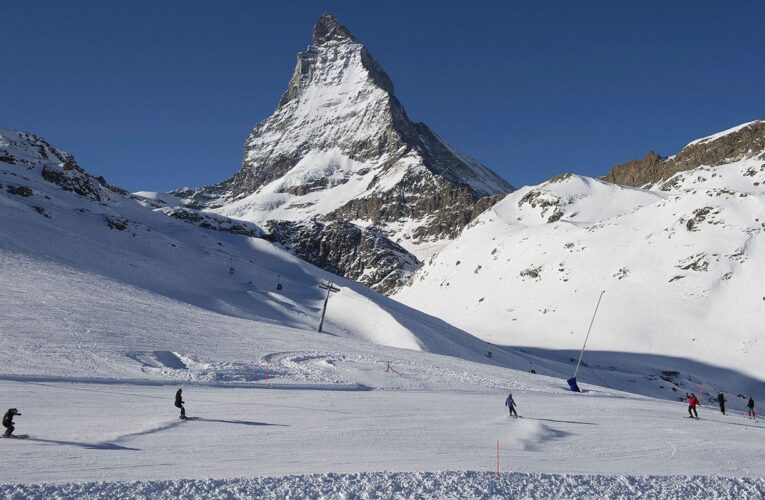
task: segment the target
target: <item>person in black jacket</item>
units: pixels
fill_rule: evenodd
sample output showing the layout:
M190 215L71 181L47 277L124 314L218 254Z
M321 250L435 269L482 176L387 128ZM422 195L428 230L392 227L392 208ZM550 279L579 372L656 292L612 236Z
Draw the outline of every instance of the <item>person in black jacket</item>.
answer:
M718 395L717 400L719 404L721 413L725 416L725 403L726 401L722 392L721 391Z
M184 420L187 418L186 415L184 406L184 402L182 398L182 389L179 388L177 392L176 391L175 402L175 406L180 409L180 419Z
M2 424L6 429L3 437L11 437L11 436L15 429L15 427L13 424L13 420L14 416L21 415L16 408L10 408L4 415L2 420Z
M755 405L755 403L752 397L753 396L749 396L749 399L747 404L748 412L747 414L749 419L756 420Z

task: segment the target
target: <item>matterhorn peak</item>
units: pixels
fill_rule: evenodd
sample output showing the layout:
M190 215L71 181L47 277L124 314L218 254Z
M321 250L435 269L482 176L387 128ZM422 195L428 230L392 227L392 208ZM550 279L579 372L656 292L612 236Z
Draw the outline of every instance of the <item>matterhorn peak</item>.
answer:
M356 40L347 28L340 23L331 13L324 13L317 21L313 28L312 39L314 45L321 45L333 41L350 41L355 42Z
M306 234L325 234L343 229L346 239L357 233L355 226L383 235L410 252L428 252L459 233L466 224L513 187L484 166L448 145L424 124L410 121L402 105L395 96L392 80L363 44L330 14L323 14L314 25L311 44L297 55L297 62L287 89L272 115L258 123L247 138L241 170L223 183L194 190L181 190L173 193L186 201L188 207L201 209L279 229L271 235L274 239L294 247L294 239L286 233L300 231ZM364 261L362 267L369 275L379 259L379 254ZM320 248L329 248L325 241Z

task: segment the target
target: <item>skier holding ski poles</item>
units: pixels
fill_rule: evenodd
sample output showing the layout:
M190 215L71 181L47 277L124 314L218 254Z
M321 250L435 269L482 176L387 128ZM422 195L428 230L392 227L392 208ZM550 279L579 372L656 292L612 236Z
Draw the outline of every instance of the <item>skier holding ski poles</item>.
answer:
M699 401L694 393L691 393L688 397L688 401L689 405L688 408L689 418L699 419L696 407L700 405Z
M509 416L513 416L518 417L518 415L515 409L515 403L512 394L510 393L507 398L505 404L508 408L509 410Z
M2 420L2 424L6 429L3 437L11 437L11 436L15 429L15 427L13 424L13 420L14 416L19 416L22 414L15 408L10 408L4 415Z

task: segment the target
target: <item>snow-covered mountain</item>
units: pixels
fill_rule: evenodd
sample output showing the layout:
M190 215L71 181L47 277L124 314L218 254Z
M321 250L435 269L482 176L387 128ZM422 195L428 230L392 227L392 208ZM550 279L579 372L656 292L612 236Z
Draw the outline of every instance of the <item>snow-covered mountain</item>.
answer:
M315 222L339 221L374 230L375 235L384 235L419 258L431 253L457 234L469 221L496 201L496 196L513 190L511 185L483 165L461 153L441 139L424 124L412 122L394 94L392 81L366 48L330 14L324 14L314 26L311 46L299 54L295 71L274 113L257 125L246 140L243 164L240 171L220 184L194 189L185 188L171 193L186 201L188 206L263 225L269 220L286 221L307 225L301 228L303 235L318 227ZM388 292L392 287L369 281L368 276L389 275L391 270L345 274ZM398 269L401 282L412 269L410 256L404 256ZM380 258L373 253L361 253L358 261L364 268ZM331 244L327 235L322 234L325 244Z
M440 317L490 342L556 349L580 349L601 289L606 291L588 345L588 349L676 356L729 367L765 380L765 344L761 332L765 316L765 124L760 120L696 141L666 160L652 154L650 158L615 167L605 179L648 188L639 189L566 173L539 185L520 189L477 218L465 231L414 275L411 284L394 296L397 300Z

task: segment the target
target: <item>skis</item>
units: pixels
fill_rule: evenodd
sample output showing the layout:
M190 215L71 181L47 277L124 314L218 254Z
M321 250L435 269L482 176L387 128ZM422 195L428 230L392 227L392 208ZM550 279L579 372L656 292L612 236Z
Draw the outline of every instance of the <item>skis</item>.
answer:
M26 434L22 434L24 435L14 435L8 436L2 435L1 437L5 439L26 439L30 437L30 435Z

